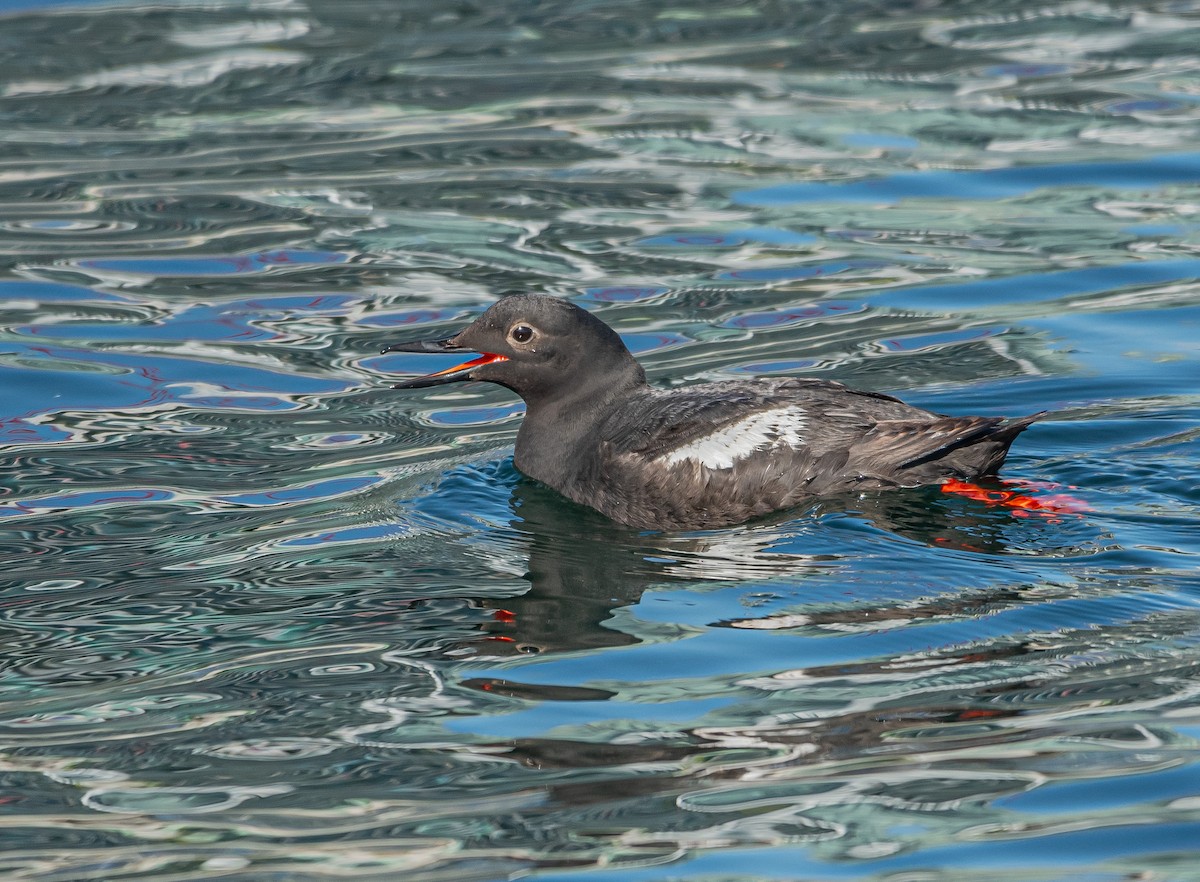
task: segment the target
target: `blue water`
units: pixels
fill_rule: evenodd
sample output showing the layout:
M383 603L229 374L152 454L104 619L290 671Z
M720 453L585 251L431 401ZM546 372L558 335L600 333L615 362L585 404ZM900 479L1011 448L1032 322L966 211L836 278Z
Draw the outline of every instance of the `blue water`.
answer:
M594 2L447 6L406 2L30 2L0 3L0 723L0 878L51 880L334 879L577 882L820 880L1200 880L1200 477L1200 4L1179 1L1127 5ZM445 335L514 290L566 296L613 324L659 384L798 373L885 391L948 414L1049 414L1021 436L1004 471L1011 489L1045 507L1026 509L928 489L827 500L750 525L683 534L628 531L521 477L510 457L523 406L503 389L473 384L396 392L395 377L447 366L438 355L378 354L389 342Z

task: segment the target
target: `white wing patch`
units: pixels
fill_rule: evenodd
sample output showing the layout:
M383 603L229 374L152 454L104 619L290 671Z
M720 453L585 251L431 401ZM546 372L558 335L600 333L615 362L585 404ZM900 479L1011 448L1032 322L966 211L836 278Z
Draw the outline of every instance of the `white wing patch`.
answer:
M670 466L689 460L711 469L726 469L757 451L780 447L795 447L804 443L800 433L806 423L805 410L791 406L758 412L666 453L661 458L665 465Z

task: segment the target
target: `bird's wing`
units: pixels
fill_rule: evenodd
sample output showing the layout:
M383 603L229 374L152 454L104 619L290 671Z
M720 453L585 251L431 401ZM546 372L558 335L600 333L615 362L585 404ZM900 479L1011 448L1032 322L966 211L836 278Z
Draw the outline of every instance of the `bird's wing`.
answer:
M907 417L923 413L889 396L852 390L835 382L791 378L769 382L711 384L651 394L639 404L632 423L642 430L613 445L615 454L629 453L652 460L661 458L669 465L687 459L716 468L726 467L760 449L785 447L796 451L809 450L817 456L830 447L845 447L872 427L875 420L856 411L853 399L860 396L876 399L876 407L885 402L888 416Z
M942 455L952 449L970 444L996 432L1005 420L997 417L941 417L934 419L917 420L899 419L878 421L864 437L856 451L861 458L885 462L896 468L907 468Z
M771 408L771 401L755 390L742 390L714 397L702 391L705 387L696 387L697 391L681 390L651 396L639 403L634 424L638 430L615 442L615 452L636 454L649 459L655 459L679 448L699 442L755 413Z
M864 437L855 452L856 458L866 461L884 462L897 469L913 469L935 460L943 461L952 466L966 465L970 471L987 473L1001 464L1012 440L1029 425L1045 416L1045 411L1012 420L1001 417L956 417L940 416L930 420L895 419L879 421ZM968 450L974 451L971 455L955 452Z

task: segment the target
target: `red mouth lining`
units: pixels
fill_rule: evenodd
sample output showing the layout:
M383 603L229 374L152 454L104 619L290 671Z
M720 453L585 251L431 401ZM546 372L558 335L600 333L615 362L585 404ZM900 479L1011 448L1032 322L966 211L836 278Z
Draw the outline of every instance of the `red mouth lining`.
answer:
M498 354L484 353L480 357L447 369L429 375L427 376L434 377L441 376L489 364L507 361L508 357Z

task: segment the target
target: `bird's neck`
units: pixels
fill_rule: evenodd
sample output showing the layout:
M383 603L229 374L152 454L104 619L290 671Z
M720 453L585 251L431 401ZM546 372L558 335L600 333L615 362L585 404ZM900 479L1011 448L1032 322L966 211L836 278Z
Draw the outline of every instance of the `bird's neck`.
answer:
M521 472L549 486L560 490L570 481L589 471L599 454L600 431L605 422L632 397L647 389L644 373L638 365L636 371L629 371L620 378L601 387L564 384L553 398L537 398L527 401L527 411L517 437L514 463Z

